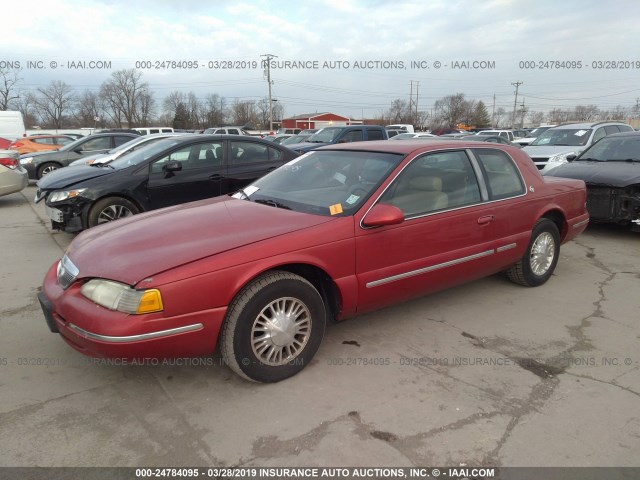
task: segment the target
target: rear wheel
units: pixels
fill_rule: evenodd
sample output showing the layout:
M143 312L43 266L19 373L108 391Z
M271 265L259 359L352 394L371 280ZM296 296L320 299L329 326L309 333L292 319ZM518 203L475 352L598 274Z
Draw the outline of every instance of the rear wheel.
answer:
M273 271L260 276L243 288L230 305L222 332L220 345L224 360L234 372L247 379L258 382L276 382L297 374L310 362L319 347L324 334L326 318L325 307L321 296L312 284L300 276L284 271Z
M60 168L60 165L56 163L52 162L46 162L39 166L37 172L37 177L38 181L40 179L45 175L51 172Z
M544 284L554 272L558 260L560 244L560 238L558 229L555 223L548 219L544 218L538 221L533 228L530 242L524 255L518 263L509 269L506 273L509 279L514 282L522 285L532 287Z
M140 209L130 201L126 199L118 197L109 197L100 200L93 205L88 216L88 223L89 227L93 227L97 225L136 214L140 212Z

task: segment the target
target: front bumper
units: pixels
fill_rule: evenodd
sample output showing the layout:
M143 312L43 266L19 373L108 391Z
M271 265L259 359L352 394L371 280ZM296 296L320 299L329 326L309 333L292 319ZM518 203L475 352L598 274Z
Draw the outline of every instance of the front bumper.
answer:
M227 308L223 307L173 316L165 316L165 311L144 315L130 315L104 308L90 301L80 294L80 288L82 281L78 281L63 290L56 278L57 261L46 274L42 290L38 296L49 330L60 334L68 345L87 356L94 357L132 360L166 358L193 357L210 354L215 350L218 336Z
M59 202L51 204L45 199L45 210L54 230L59 230L71 233L78 232L87 228L87 220L88 210L91 204L90 200L79 197L75 197L72 201L66 202ZM36 194L36 203L46 197L49 193L38 190Z

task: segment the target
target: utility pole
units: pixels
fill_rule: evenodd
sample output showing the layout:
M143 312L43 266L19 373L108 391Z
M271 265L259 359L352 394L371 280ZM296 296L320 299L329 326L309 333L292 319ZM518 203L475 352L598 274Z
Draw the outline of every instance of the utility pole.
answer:
M269 54L260 55L266 59L262 61L265 68L265 73L267 78L268 86L268 91L269 113L269 127L270 131L273 131L273 111L272 88L272 83L270 75L270 62L273 58L277 58L277 56Z
M524 118L526 110L525 107L525 99L523 98L521 106L521 118L520 127L521 129L524 128Z
M411 81L410 85L410 90L409 109L409 114L411 118L413 115L413 81Z
M421 82L417 81L416 84L416 92L415 111L415 120L414 125L418 123L418 101L419 83Z
M492 109L491 126L494 127L495 127L495 108L496 98L494 93L493 96L493 105Z
M519 86L523 84L523 82L519 81L514 82L516 83L512 83L510 84L516 87L514 105L512 117L512 128L514 128L516 123L516 114L517 102L518 92Z

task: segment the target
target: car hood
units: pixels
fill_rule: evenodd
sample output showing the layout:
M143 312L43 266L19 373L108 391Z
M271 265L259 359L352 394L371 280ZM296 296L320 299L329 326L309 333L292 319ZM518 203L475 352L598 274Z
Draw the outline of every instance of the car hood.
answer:
M549 145L541 146L534 146L529 145L523 148L523 150L532 157L550 157L554 155L567 153L574 152L576 155L583 151L587 146L573 146L557 145L547 146Z
M38 188L42 190L57 190L77 183L86 180L110 174L119 171L108 167L98 167L78 165L71 168L63 168L55 170L46 175L39 180L37 184Z
M266 239L279 236L335 220L330 217L300 213L224 196L161 209L122 219L89 229L81 233L70 245L67 254L80 271L79 278L99 277L134 285L142 280L170 269L204 258Z
M640 163L636 162L603 162L575 161L570 163L564 164L552 169L545 174L548 176L563 177L583 180L586 184L599 185L605 185L619 188L635 184L640 184Z

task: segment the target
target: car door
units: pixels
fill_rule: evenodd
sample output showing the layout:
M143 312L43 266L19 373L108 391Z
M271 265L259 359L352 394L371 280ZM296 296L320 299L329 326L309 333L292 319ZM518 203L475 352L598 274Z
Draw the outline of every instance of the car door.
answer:
M356 269L358 281L358 311L367 311L397 301L484 276L494 271L495 234L492 230L492 207L485 204L489 195L478 177L482 175L466 150L449 150L421 155L411 161L386 189L376 203L395 205L405 214L405 220L399 224L367 229L362 222L356 229Z
M153 161L149 166L148 174L147 193L150 209L154 209L217 196L221 194L221 185L224 179L225 168L223 141L206 141L179 147ZM178 170L167 170L170 165L178 166Z
M284 163L282 151L274 147L267 145L262 142L257 142L240 139L238 140L228 140L227 151L228 164L225 176L224 193L233 192L243 187L280 166Z
M104 153L112 148L112 136L98 136L100 137L89 138L75 149L68 152L65 160L67 165L72 161L85 156Z

